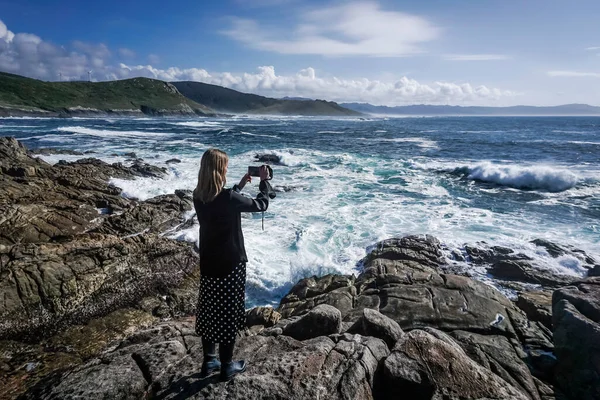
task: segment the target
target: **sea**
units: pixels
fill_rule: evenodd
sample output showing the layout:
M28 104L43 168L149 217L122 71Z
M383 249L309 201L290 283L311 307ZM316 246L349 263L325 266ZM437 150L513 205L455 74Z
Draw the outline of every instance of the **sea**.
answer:
M134 180L112 179L113 184L123 189L123 196L143 200L180 189L194 189L202 153L212 146L226 151L230 158L227 186L237 183L250 165L258 165L255 155L272 154L279 156L282 165L274 165L273 186L279 191L264 216L264 231L260 214L246 214L242 221L249 261L247 267L247 306L276 304L300 278L331 273L360 274L362 257L380 240L412 234L431 234L441 241L450 261L454 253L464 253L465 244L485 243L509 247L534 258L536 266L561 274L584 277L586 272L578 258L567 256L552 258L544 249L531 244L531 240L541 238L582 249L600 260L600 117L375 117L341 118L236 116L224 118L169 119L141 118L53 119L31 118L0 118L0 136L14 136L31 149L47 147L95 152L89 155L110 162L127 162L125 153L134 152L148 163L168 168L168 175L162 179L142 178ZM198 224L192 227L164 234L181 241L198 242ZM478 279L500 288L486 272L463 262L456 262ZM53 155L40 157L49 162L72 161L84 156ZM256 196L258 183L255 179L243 192ZM182 163L164 163L175 157Z

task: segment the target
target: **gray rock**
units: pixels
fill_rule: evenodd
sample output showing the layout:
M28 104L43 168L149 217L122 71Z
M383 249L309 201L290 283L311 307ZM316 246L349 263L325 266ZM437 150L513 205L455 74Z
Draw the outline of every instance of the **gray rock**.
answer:
M92 317L102 315L140 299L159 284L163 287L174 287L180 285L188 275L197 269L197 256L189 245L150 235L125 239L97 234L84 234L66 242L16 245L0 249L1 266L9 278L0 279L0 307L1 313L0 338L21 337L26 334L35 337L41 333L48 335L70 324L83 322Z
M170 159L164 162L167 164L176 164L181 163L181 160L180 160L176 158L172 158L174 159Z
M363 311L363 315L353 326L348 329L348 333L356 333L365 336L372 336L383 340L391 350L403 334L403 332L398 323L375 310L365 308Z
M565 287L554 292L553 297L553 317L555 354L557 358L555 373L555 378L558 385L569 398L576 399L600 399L600 278L594 277L578 283L574 286Z
M461 331L455 331L450 334L460 345L469 357L487 369L493 372L504 380L520 391L526 394L532 399L540 399L537 387L528 367L523 361L513 345L506 337L495 335L481 335L476 333Z
M84 154L83 152L66 149L50 148L40 148L32 150L33 155L34 154L49 155L68 155L83 156Z
M536 291L534 292L522 292L518 293L518 297L516 303L517 307L524 311L530 321L534 321L541 322L547 329L552 329L552 297L551 293L540 291Z
M571 276L559 275L547 270L543 270L532 265L529 261L511 260L503 260L495 262L489 270L487 271L496 278L510 281L513 280L521 282L544 285L546 287L556 287L565 285L573 282L575 278Z
M372 399L374 382L381 362L390 353L382 340L354 335L340 336L336 341L324 336L301 342L287 336L250 336L239 339L236 345L235 358L246 359L248 366L247 371L228 383L219 383L216 376L205 379L199 378L202 356L202 349L198 338L193 337L193 322L171 321L137 333L121 343L117 348L104 354L101 359L94 359L73 371L57 377L41 391L31 391L25 395L25 399L46 399L73 398L80 392L89 398L136 398L150 397L164 399L186 398L203 399L256 399L261 398L284 399ZM112 378L109 374L119 375Z
M271 164L277 165L281 165L281 158L278 156L274 154L257 154L256 156L255 154L256 161Z
M543 239L536 239L531 242L539 247L545 248L552 257L556 258L560 256L567 255L574 257L591 267L596 263L595 259L584 251L573 246L567 245L562 245Z
M341 332L341 324L342 320L340 311L336 308L329 305L323 304L315 307L308 313L297 320L287 325L283 330L283 334L294 338L298 340L305 340L321 336L325 336Z
M451 399L529 399L528 396L470 358L455 341L441 332L427 332L419 330L413 330L400 339L390 355L384 362L382 391L384 398L393 398L401 392L404 397L416 400Z
M281 314L276 311L271 307L256 307L246 312L246 326L251 327L257 325L261 325L264 327L271 327L278 323L281 318Z

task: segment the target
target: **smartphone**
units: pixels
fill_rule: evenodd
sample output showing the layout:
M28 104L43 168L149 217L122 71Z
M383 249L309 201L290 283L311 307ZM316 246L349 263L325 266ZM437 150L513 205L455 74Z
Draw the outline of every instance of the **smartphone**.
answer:
M257 177L260 176L259 169L261 168L257 166L249 166L248 169L248 174L251 176Z
M248 174L251 176L259 177L260 175L260 166L249 166L248 169ZM273 175L273 171L271 167L268 165L266 165L267 169L268 169L269 175L268 180L272 179Z

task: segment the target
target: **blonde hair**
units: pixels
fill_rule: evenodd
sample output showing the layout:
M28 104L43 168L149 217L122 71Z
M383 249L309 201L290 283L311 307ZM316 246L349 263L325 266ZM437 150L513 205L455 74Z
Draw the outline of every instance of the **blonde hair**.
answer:
M208 203L215 199L217 195L221 192L226 183L226 168L228 164L228 157L225 152L214 148L212 148L204 152L201 162L196 189L194 191L194 197L204 203Z

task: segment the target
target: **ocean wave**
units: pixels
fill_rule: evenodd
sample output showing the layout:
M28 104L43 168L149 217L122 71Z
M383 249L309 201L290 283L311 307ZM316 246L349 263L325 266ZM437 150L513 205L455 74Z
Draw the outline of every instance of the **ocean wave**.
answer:
M567 143L571 144L588 145L600 145L600 142L596 142L582 141L568 141Z
M458 167L451 171L452 174L465 177L472 180L492 183L517 189L526 190L538 190L552 192L560 192L568 190L576 186L579 181L578 177L569 171L556 169L548 166L528 166L500 165L489 163L483 163L473 166L468 166Z
M318 131L317 134L342 134L346 132L342 131L338 131L328 130L324 130L322 131Z
M552 133L559 133L576 134L584 134L589 133L585 131L567 130L553 130Z
M190 121L186 122L181 122L169 123L172 125L189 127L198 128L208 128L206 127L212 128L223 125L219 122L215 121Z
M371 142L383 142L406 143L415 143L418 147L430 149L435 149L439 148L438 144L434 141L429 139L414 137L408 137L404 138L357 138L357 140L361 140Z
M245 135L251 136L264 137L274 138L279 139L279 137L274 135L256 134L248 132L241 131L240 134Z
M153 132L135 131L120 131L100 129L94 129L85 127L77 126L71 126L67 127L60 127L55 130L61 132L65 132L82 135L86 135L100 137L104 138L117 137L137 137L150 138L160 136L168 136L168 133Z

